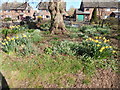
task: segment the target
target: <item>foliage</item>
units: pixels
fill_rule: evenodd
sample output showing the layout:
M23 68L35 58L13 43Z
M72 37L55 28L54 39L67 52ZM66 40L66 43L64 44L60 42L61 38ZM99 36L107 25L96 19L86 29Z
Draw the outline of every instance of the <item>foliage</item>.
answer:
M10 26L10 29L2 29L1 32L5 37L9 35L17 34L27 32L31 33L36 30L32 29L28 29L27 25L26 27L24 26L25 27L18 25L16 26Z
M92 26L88 25L86 26L82 26L80 29L80 31L83 33L80 33L80 37L82 35L83 38L85 35L90 36L100 36L102 34L103 35L110 34L110 29L109 28L104 26L102 29L101 27L96 25L97 26Z
M98 18L97 17L97 8L95 7L92 13L92 16L90 22L93 23L93 22L96 23Z
M9 18L4 18L4 21L12 21L12 18L8 17Z
M112 56L112 53L116 53L117 52L113 50L112 46L111 46L106 42L109 42L109 40L108 40L104 37L105 38L99 37L95 37L94 39L90 38L86 39L84 42L84 39L80 46L78 50L79 50L79 54L83 55L87 55L93 57L97 59L100 58L106 58Z
M3 51L8 53L13 52L18 52L23 54L24 55L28 54L29 53L33 52L32 47L31 49L32 45L31 47L31 42L29 42L28 36L24 34L19 36L18 35L15 37L9 38L11 37L6 37L6 39L4 39L1 43L1 47Z
M44 21L44 22L40 24L40 28L43 29L49 29L51 24L51 22L49 21Z
M105 20L105 24L111 28L112 29L116 30L120 29L119 24L120 24L120 20L116 18L112 17L110 17Z
M115 53L117 52L113 50L112 46L110 46L108 42L110 42L110 40L107 40L104 36L103 38L101 37L95 37L94 39L90 38L87 39L82 41L82 43L80 43L69 41L64 41L58 42L52 47L47 48L47 53L51 54L56 53L58 53L70 55L85 55L98 59L105 58L109 57L113 55L113 53Z

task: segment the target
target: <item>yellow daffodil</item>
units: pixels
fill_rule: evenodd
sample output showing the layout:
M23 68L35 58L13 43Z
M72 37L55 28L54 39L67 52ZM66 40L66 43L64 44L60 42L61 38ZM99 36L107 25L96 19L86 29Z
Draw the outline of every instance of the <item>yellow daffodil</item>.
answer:
M5 38L4 41L7 41Z
M95 37L95 39L98 39L98 37Z
M27 36L23 34L23 37L27 37Z
M112 51L112 53L116 53L116 51Z
M102 37L99 37L100 40Z
M98 43L97 47L101 46L99 45Z
M6 38L9 40L10 38L7 36Z
M99 51L101 52L104 51L100 49Z
M109 48L112 48L112 46L109 46Z
M98 40L94 40L94 42L98 43L99 41Z
M14 40L14 38L10 39L13 40Z
M107 38L103 37L104 40L107 40L105 39Z
M19 38L17 34L16 37L17 40Z
M109 48L109 46L104 47L107 48Z
M88 39L85 40L88 41ZM30 35L29 36L30 38Z
M7 44L8 44L8 42L4 42Z
M105 43L108 41L104 40L104 44Z
M104 50L105 48L106 47L102 47L101 50Z
M97 42L101 44L103 42Z
M6 45L6 43L2 43L2 45Z
M109 42L111 40L106 40L106 42Z
M89 38L89 40L92 40L92 38Z

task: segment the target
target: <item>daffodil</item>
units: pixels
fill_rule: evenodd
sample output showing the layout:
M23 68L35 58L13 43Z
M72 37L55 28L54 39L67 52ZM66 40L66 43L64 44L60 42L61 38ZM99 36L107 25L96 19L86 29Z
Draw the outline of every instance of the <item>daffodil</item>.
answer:
M7 36L6 38L9 40L10 38Z
M14 38L10 39L13 40L14 40Z
M7 41L5 38L4 41Z
M99 41L98 43L100 44L103 43Z
M116 53L116 51L112 51L112 53Z
M105 48L106 47L102 47L101 50L104 50Z
M109 46L109 48L112 48L112 46Z
M97 47L101 46L99 45L98 43Z
M2 43L2 45L6 45L6 43Z
M19 38L17 34L16 37L17 40Z
M95 37L95 39L98 39L98 37Z
M108 41L104 40L104 44L105 43Z
M92 40L92 38L89 38L89 40Z
M94 42L98 43L99 41L98 40L94 40Z
M109 48L109 46L104 47L107 48Z
M104 40L107 40L105 39L107 38L103 37Z
M23 37L27 37L27 36L23 34Z
M7 44L8 44L8 42L4 42Z
M100 40L102 37L99 37Z
M101 52L104 51L100 49L99 51Z

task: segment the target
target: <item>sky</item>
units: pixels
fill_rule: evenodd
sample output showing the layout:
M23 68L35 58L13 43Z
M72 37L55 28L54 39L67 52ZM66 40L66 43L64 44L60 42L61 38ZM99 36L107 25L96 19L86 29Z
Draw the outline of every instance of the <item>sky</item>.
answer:
M78 8L80 7L81 0L64 0L66 3L66 10L69 10L71 7ZM31 6L33 6L34 10L36 6L40 0L0 0L0 4L4 2L13 2L11 1L23 2L28 1ZM45 1L47 0L43 0Z

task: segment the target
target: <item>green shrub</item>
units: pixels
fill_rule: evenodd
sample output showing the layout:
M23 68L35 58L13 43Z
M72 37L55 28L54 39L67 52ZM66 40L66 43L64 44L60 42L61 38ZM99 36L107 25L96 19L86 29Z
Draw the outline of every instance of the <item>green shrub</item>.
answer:
M36 30L30 34L31 36L31 42L37 42L41 41L42 38L40 30Z
M1 47L4 52L8 53L15 52L19 54L26 55L30 53L33 53L33 49L32 44L30 41L28 36L24 34L23 35L19 35L18 37L18 35L15 37L9 38L11 37L6 37L6 39L4 39L1 43Z
M83 39L83 41L80 45L78 49L78 54L83 55L85 55L93 57L97 59L100 58L106 58L112 56L112 52L113 54L115 52L112 47L113 46L111 46L106 42L108 42L110 41L104 38L98 37L97 37L94 39L90 38L85 40L85 42Z
M97 8L95 7L92 13L92 16L90 22L93 23L97 23L98 19L97 14Z
M8 17L9 18L4 18L4 21L12 21L12 18Z

